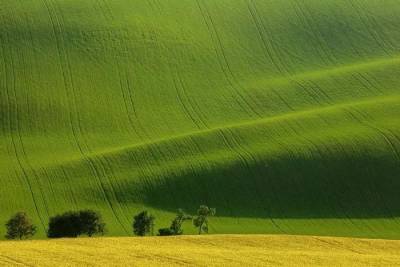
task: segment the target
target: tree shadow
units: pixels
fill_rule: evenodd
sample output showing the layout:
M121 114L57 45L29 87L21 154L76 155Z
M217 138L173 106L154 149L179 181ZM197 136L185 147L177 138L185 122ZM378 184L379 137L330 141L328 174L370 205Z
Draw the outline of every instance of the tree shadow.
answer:
M288 155L278 158L244 164L239 161L219 165L212 168L197 169L178 174L171 174L160 179L147 179L146 183L138 182L132 182L116 193L124 195L124 201L140 201L147 205L164 210L174 211L178 208L182 208L189 212L195 211L201 203L217 208L217 214L221 216L265 218L271 217L276 218L388 218L400 216L400 163L390 155L376 156L358 154L349 156L343 155L326 157L322 158Z

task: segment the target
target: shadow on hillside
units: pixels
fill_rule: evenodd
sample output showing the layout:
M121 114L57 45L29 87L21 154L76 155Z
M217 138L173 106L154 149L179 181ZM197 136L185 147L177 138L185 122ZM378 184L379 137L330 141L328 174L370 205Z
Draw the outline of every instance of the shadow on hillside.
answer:
M290 155L277 159L254 163L246 166L238 162L231 165L219 166L213 169L194 171L181 175L171 175L155 182L139 183L133 183L126 187L123 192L117 192L126 196L130 194L139 194L141 201L148 205L161 209L174 211L178 208L182 208L189 212L194 212L201 203L217 208L218 216L251 217L264 218L268 217L281 218L374 218L400 216L400 163L389 155L379 157L358 154L358 156L316 158L312 157L308 158Z

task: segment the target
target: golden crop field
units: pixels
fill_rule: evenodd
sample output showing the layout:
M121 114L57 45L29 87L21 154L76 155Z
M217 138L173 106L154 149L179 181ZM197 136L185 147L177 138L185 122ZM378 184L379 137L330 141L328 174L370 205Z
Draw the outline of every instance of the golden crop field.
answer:
M0 266L6 266L166 266L266 266L400 266L400 241L328 237L304 236L235 235L213 235L211 236L197 236L129 238L64 239L47 241L0 242Z

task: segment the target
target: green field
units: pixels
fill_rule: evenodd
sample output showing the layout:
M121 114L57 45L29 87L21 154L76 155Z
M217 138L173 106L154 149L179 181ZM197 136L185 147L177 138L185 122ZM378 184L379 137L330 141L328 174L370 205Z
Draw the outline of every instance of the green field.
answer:
M218 216L211 221L211 233L271 233L400 238L400 2L395 0L66 0L1 0L0 5L0 224L18 210L28 211L40 229L37 238L44 238L48 217L70 209L90 208L101 211L108 225L108 235L131 235L132 215L145 208L157 215L156 228L167 226L177 207L193 214L201 203L216 207ZM185 233L196 233L189 223ZM0 235L4 236L4 227L0 227Z

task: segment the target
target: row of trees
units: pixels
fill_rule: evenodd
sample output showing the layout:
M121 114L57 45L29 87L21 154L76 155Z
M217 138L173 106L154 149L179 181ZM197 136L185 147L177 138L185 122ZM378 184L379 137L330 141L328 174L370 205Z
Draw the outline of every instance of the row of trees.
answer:
M94 235L103 235L106 231L106 225L102 218L101 214L92 210L82 210L80 211L69 211L59 215L50 218L47 233L48 238L77 237L83 235L91 237ZM214 216L216 212L215 208L210 208L202 204L197 211L197 216L192 216L184 213L183 209L179 209L175 217L168 228L162 228L158 230L158 236L183 235L182 225L186 221L191 220L197 229L199 234L208 233L209 227L209 217ZM17 212L6 224L7 232L5 237L8 239L26 239L35 235L37 228L25 212ZM154 235L155 217L147 211L143 211L134 216L132 225L134 234L138 236Z

